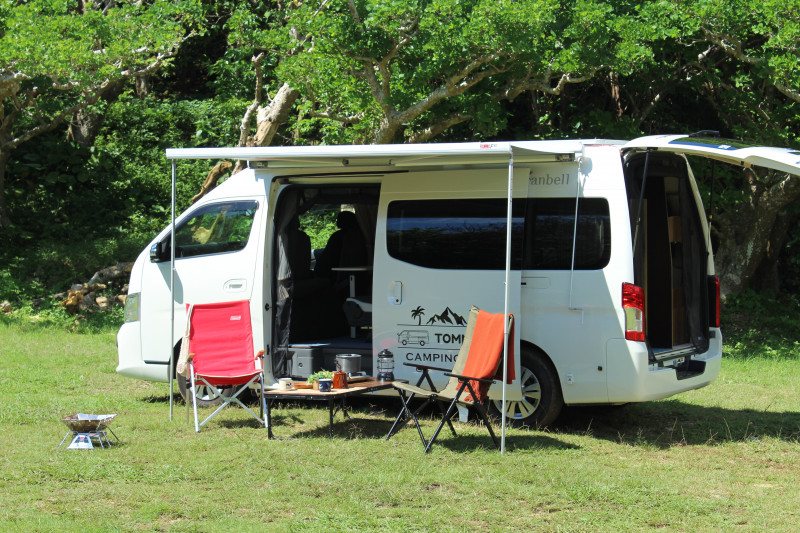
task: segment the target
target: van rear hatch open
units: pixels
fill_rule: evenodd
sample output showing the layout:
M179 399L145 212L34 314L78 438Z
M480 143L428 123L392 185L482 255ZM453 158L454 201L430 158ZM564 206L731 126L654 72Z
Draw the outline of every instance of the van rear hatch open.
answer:
M715 137L710 137L679 135L656 135L638 138L628 142L622 147L623 151L652 149L657 151L699 156L745 167L759 166L800 176L800 151L784 148L751 145L737 141Z
M710 137L678 135L657 135L632 140L623 146L634 250L635 284L643 288L644 296L646 338L653 361L679 360L707 351L712 332L718 288L715 280L707 227L702 204L691 171L682 155L700 156L743 167L760 166L779 171L800 175L800 152L788 149L747 145L740 142Z

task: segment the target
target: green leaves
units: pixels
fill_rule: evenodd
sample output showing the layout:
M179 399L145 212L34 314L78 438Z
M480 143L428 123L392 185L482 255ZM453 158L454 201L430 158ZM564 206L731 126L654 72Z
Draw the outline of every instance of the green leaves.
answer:
M418 0L414 1L348 0L307 1L286 12L285 28L297 37L286 41L285 57L276 74L300 90L310 103L309 115L316 120L333 121L331 129L365 142L389 142L414 137L425 131L437 131L470 119L478 134L495 132L499 120L486 120L487 102L514 98L518 93L537 88L551 90L563 76L585 79L614 61L617 37L613 4L604 1L582 0L571 3L568 10L555 0Z

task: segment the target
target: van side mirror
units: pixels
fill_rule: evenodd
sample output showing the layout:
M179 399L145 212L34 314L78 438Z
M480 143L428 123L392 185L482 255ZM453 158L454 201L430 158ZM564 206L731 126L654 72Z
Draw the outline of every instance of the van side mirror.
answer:
M150 261L155 263L160 262L166 261L170 259L170 255L169 251L170 249L170 245L169 241L165 240L153 244L150 249Z

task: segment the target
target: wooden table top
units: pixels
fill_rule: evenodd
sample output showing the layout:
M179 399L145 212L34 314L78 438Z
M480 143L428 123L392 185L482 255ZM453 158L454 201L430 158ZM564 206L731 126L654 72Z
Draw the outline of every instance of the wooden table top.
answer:
M323 399L335 397L339 397L380 390L388 389L392 387L392 381L380 381L374 378L367 379L348 384L348 388L344 389L333 389L328 392L323 392L313 389L301 389L283 390L273 389L264 391L265 396L283 399L299 398L316 399Z

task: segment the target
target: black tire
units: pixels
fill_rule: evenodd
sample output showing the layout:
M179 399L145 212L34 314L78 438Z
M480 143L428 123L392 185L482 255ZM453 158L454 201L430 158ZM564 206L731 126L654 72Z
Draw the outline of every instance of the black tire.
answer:
M198 385L197 387L198 401L197 403L198 407L209 407L218 405L222 403L222 399L217 395L212 393L206 386ZM179 390L184 402L191 404L192 400L191 396L188 392L188 387L190 380L179 374L178 373L177 379Z
M506 401L506 415L511 425L518 427L525 426L536 428L546 427L555 421L559 415L563 406L563 398L556 372L546 357L542 353L530 348L523 348L520 361L521 373L521 383L524 399L520 401ZM490 409L495 416L501 416L502 401L498 400L490 402Z

